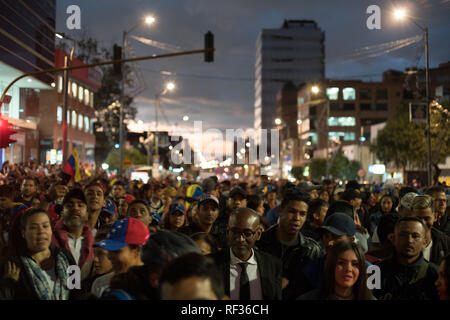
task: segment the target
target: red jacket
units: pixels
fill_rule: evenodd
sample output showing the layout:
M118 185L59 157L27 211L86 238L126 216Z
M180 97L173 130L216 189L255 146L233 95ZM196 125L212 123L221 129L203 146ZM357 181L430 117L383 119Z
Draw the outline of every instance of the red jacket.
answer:
M91 230L89 226L85 225L83 227L83 235L84 239L83 246L80 257L78 265L80 268L87 262L93 261L94 257L94 251L93 246L95 242L94 237ZM63 219L56 221L55 227L53 232L52 241L57 247L61 247L66 249L67 251L71 252L69 245L68 235L68 231L64 224Z

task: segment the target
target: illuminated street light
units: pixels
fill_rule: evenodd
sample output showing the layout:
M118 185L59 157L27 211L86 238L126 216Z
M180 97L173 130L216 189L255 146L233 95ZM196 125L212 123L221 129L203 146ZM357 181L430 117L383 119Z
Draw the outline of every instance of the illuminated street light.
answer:
M297 120L297 124L300 125L302 124L302 120Z
M189 120L189 116L185 115L183 118L183 121L188 121Z
M277 125L281 125L282 122L281 119L277 118L275 120L275 124Z
M406 16L406 11L403 9L398 9L394 10L394 15L397 20L403 20Z
M311 89L312 93L316 94L320 92L318 91L320 91L318 86L313 86Z
M427 140L427 178L428 186L432 186L432 176L431 153L431 138L430 129L431 125L430 121L430 90L429 67L429 54L428 31L428 27L423 27L416 22L411 16L407 14L406 10L401 8L397 8L394 12L394 17L398 20L403 20L407 18L412 22L420 29L424 32L425 52L425 62L426 66L425 71L426 97L427 128L426 132Z
M152 24L157 20L152 16L147 16L145 19L145 23L148 24Z
M175 88L175 84L173 82L169 82L168 84L167 82L166 88L170 91L171 91Z

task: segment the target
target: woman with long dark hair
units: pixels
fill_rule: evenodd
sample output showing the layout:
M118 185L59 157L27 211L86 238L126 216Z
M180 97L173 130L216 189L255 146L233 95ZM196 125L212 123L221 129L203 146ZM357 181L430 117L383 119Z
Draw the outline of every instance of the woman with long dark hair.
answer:
M16 255L10 257L3 265L3 276L0 282L0 299L15 300L21 299L30 300L68 300L70 291L67 287L67 283L68 275L67 270L69 266L76 264L69 252L64 249L55 247L51 242L52 236L51 220L47 212L41 209L29 209L22 214L21 219L21 234L25 241L23 248L19 248Z
M439 296L440 300L450 300L450 287L449 283L450 275L450 254L447 254L442 260L440 264L438 274L438 278L435 283Z
M342 240L335 243L327 255L325 263L324 278L321 288L309 292L299 298L299 300L373 300L375 299L370 291L367 287L367 273L364 255L359 245L353 242L345 240Z

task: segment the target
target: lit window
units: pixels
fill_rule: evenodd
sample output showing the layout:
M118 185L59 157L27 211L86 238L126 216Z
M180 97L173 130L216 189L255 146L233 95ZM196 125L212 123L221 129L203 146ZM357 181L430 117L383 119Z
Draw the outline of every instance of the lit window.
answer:
M79 114L78 117L78 129L81 130L83 129L83 115Z
M333 140L341 141L339 140L348 141L354 141L355 139L355 133L353 132L329 132L328 134L329 140Z
M84 103L85 105L89 105L89 100L90 96L89 91L88 89L84 89Z
M76 128L77 117L77 113L74 111L72 111L72 127L75 128Z
M67 110L67 121L66 119L68 126L70 123L70 112L71 111Z
M94 132L93 133L94 127L93 123L94 125L94 120L92 119L90 119L90 133L93 134Z
M94 93L92 92L90 92L90 104L93 109L94 107Z
M75 99L77 96L77 85L74 81L72 84L72 94Z
M337 87L331 87L326 89L326 93L329 100L338 100L339 88Z
M58 76L58 81L57 92L60 93L63 91L63 78L62 76Z
M355 117L329 117L328 120L328 126L354 126L356 125L356 121Z
M68 89L67 87L68 95L71 96L72 96L72 83L70 79L68 82Z
M89 119L86 115L84 118L84 120L85 132L89 132Z
M342 92L343 92L343 100L355 100L356 98L356 92L354 88L344 88Z
M57 106L57 123L60 123L58 124L62 123L63 119L61 118L63 118L62 113L63 115L63 110L61 106Z
M78 94L78 98L81 103L83 100L83 88L84 87L80 86L77 88L79 89Z

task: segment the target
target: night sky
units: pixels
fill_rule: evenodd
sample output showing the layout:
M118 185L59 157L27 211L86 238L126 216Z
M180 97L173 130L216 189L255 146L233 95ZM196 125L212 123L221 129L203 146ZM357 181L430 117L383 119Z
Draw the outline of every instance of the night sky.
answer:
M439 63L450 61L450 0L381 1L377 0L230 0L97 0L93 1L75 0L57 0L56 30L77 37L83 33L95 37L106 47L112 47L113 43L121 44L123 31L130 28L148 14L154 15L158 22L151 26L144 25L135 31L133 35L175 46L183 50L203 49L204 34L209 30L214 33L216 48L214 63L204 63L203 54L139 62L146 84L146 90L134 99L138 112L137 119L152 124L154 120L154 95L163 89L164 83L170 80L176 82L177 89L164 97L162 104L171 126L194 128L192 120L203 120L203 128L244 128L253 127L254 100L255 49L258 33L264 28L279 28L285 19L300 19L315 20L325 33L326 67L326 77L336 79L361 79L367 81L380 81L383 70L392 69L403 70L413 64L418 51L419 43L399 50L373 58L356 61L347 60L357 49L403 39L422 34L421 30L411 23L393 21L390 11L395 4L409 3L409 11L419 24L430 27L430 67L437 67ZM66 26L66 9L71 3L81 7L81 30L68 30ZM366 27L367 7L375 4L381 7L381 30L370 30ZM149 46L130 38L130 43L136 56L167 53L168 51ZM168 128L161 116L159 129ZM186 113L191 118L187 123L181 119ZM425 59L423 55L418 67L424 67Z

